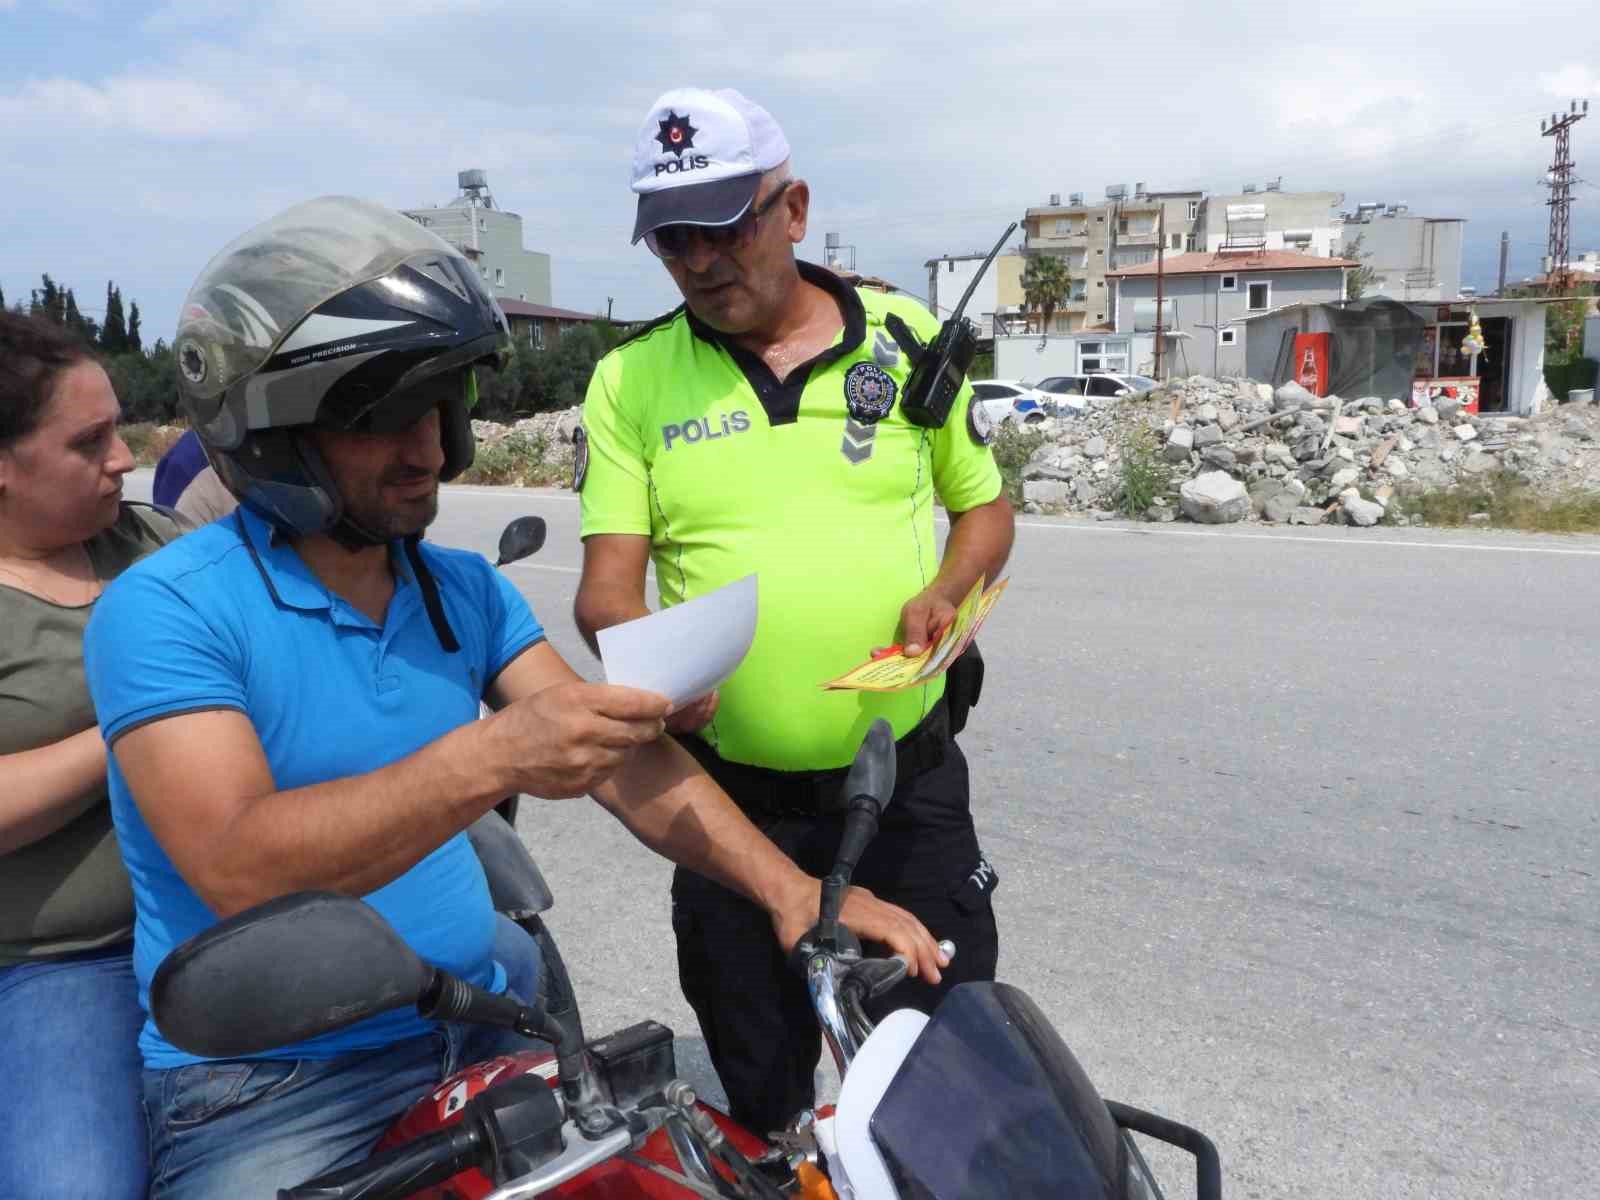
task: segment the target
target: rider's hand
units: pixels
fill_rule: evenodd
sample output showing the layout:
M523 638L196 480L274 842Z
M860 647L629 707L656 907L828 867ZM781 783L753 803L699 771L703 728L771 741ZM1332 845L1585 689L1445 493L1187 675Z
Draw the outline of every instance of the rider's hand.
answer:
M908 961L908 975L924 978L930 984L940 983L940 968L949 964L934 938L918 919L903 909L878 899L867 889L852 885L847 889L839 920L864 942L881 942ZM807 876L804 886L796 890L796 896L772 915L773 927L786 955L816 922L820 908L821 880Z
M719 692L714 690L704 696L691 702L670 714L666 720L666 731L673 734L688 734L696 732L710 723L717 710L719 702Z
M937 585L931 585L904 604L900 619L901 643L905 657L913 658L921 654L938 635L955 617L957 606L937 590Z
M500 760L514 777L516 790L549 799L580 797L611 776L635 749L660 739L671 701L649 691L604 684L572 682L557 684L512 703L491 718L493 742Z

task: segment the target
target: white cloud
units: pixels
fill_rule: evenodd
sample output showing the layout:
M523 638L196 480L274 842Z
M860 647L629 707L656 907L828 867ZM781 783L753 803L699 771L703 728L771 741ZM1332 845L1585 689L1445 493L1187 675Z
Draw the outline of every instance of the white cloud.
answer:
M1567 101L1573 99L1600 98L1600 68L1574 63L1565 65L1552 72L1542 74L1539 78L1541 90L1546 94Z
M0 120L14 131L41 126L57 134L77 129L124 132L163 140L237 136L251 128L247 111L214 86L172 78L122 76L94 84L66 78L53 78L26 82L12 95L0 95Z
M779 117L815 197L808 253L838 229L866 267L917 288L926 257L989 244L1007 221L1052 192L1100 192L1111 182L1226 190L1281 175L1287 189L1344 191L1355 199L1408 200L1416 211L1469 217L1468 245L1492 257L1500 227L1513 227L1535 261L1545 212L1538 183L1550 150L1536 126L1552 101L1600 94L1596 68L1575 63L1544 73L1546 26L1590 27L1588 0L1543 0L1546 20L1494 31L1492 47L1455 4L1349 0L1325 11L1313 2L1286 24L1272 0L1238 0L1200 19L1184 4L1138 0L1109 10L1064 9L1054 0L898 0L815 0L803 12L731 0L666 7L644 0L606 6L530 4L513 0L166 0L130 33L128 52L114 67L69 73L75 20L59 17L61 54L9 63L0 45L0 88L0 162L80 198L72 210L23 194L11 222L44 232L0 269L30 275L81 260L87 273L180 294L208 253L252 222L305 196L340 190L406 206L449 199L458 168L485 167L499 202L523 215L529 246L553 253L557 303L587 309L615 294L620 315L642 315L673 302L670 281L626 239L633 200L626 187L630 140L657 92L686 82L739 87ZM1574 209L1574 241L1600 242L1599 203ZM1599 123L1574 137L1574 154L1593 173Z

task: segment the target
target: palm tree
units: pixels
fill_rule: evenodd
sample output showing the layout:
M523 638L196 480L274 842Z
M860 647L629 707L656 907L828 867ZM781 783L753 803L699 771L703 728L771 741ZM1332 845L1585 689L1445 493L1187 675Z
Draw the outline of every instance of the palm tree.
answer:
M1030 257L1022 275L1022 286L1026 303L1042 313L1041 333L1048 333L1055 310L1068 296L1071 285L1070 275L1063 259L1055 256L1039 254Z

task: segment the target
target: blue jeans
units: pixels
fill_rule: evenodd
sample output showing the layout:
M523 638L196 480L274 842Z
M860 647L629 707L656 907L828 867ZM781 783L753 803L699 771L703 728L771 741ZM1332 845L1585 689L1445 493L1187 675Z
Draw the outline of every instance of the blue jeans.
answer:
M445 1025L436 1032L379 1050L320 1060L228 1060L144 1073L144 1109L149 1122L153 1171L149 1200L274 1200L278 1190L363 1160L386 1129L424 1094L461 1068L486 1058L531 1049L537 1045L513 1033L474 1026ZM498 915L494 955L508 973L508 990L527 1001L538 993L543 962L536 942L507 918Z
M148 1174L147 1133L139 1102L141 1064L136 1042L143 1019L128 945L111 950L0 968L0 1087L5 1091L4 1115L0 1117L0 1199L21 1200L51 1196L93 1196L100 1200L144 1200Z

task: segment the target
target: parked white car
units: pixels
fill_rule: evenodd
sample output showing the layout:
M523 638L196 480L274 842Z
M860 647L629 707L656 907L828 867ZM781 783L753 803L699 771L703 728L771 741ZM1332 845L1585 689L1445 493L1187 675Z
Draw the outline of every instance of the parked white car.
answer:
M1010 380L980 380L972 382L974 402L981 405L995 428L1007 422L1018 422L1028 425L1040 423L1053 413L1053 406L1048 398L1030 382Z
M1154 379L1138 375L1117 373L1095 373L1049 377L1037 384L1038 390L1053 398L1062 406L1080 410L1084 407L1084 397L1116 398L1121 396L1144 394L1159 385Z

